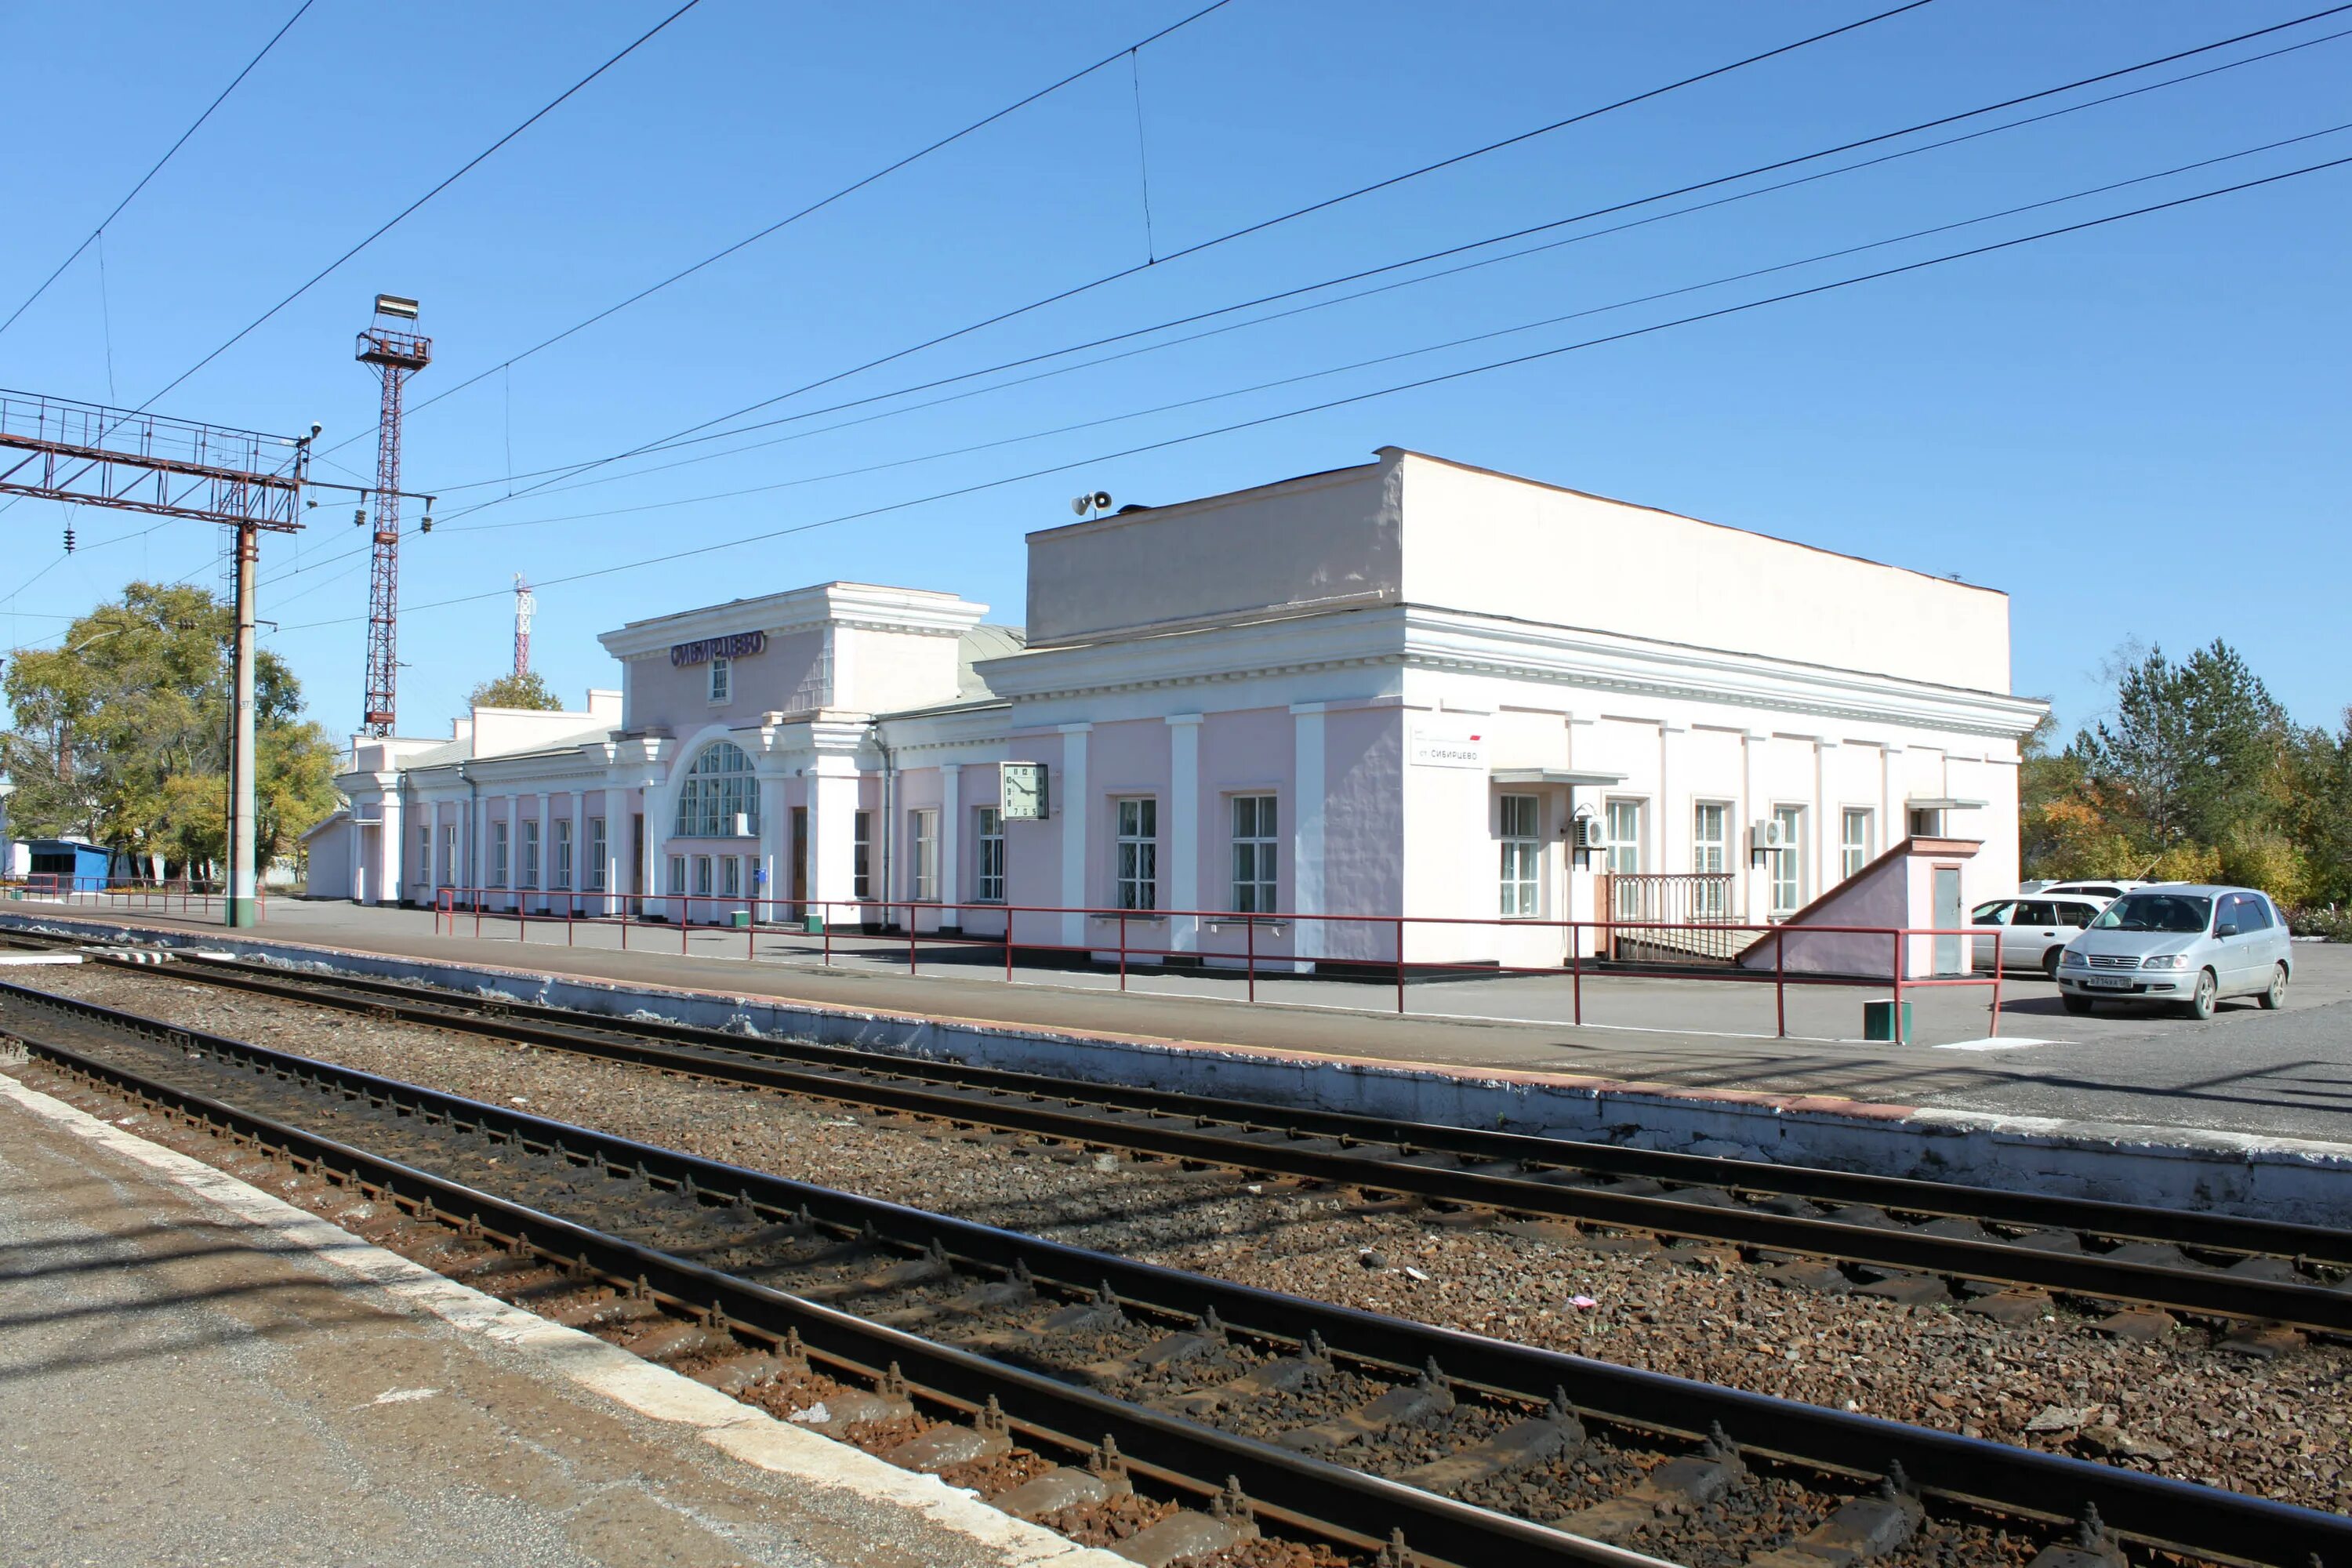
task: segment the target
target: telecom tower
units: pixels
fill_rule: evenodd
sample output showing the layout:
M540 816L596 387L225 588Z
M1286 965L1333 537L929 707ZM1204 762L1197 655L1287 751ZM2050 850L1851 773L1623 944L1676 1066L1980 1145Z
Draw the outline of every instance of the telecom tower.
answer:
M522 574L514 575L514 617L513 673L518 679L529 673L531 621L535 606L535 597Z
M431 342L402 323L415 323L420 310L416 300L379 293L372 325L358 335L355 358L372 367L381 382L381 395L365 692L362 733L371 736L391 736L396 721L396 616L400 527L403 389L406 379L431 362Z

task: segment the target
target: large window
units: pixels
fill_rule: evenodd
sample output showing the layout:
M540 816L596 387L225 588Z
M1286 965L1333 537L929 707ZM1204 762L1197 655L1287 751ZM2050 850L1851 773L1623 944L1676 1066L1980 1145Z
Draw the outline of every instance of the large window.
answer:
M735 856L719 857L719 865L720 876L719 890L720 896L730 899L739 898L742 895L741 874L743 858Z
M1727 887L1722 877L1727 871L1729 806L1721 802L1701 802L1694 804L1692 871L1702 879L1694 884L1692 904L1695 918L1722 919L1728 915Z
M589 861L585 886L592 889L600 891L605 889L608 849L606 818L601 815L589 818L588 858Z
M1116 831L1115 903L1118 909L1146 910L1157 909L1157 857L1156 799L1150 797L1127 797L1114 801Z
M1541 850L1539 798L1534 795L1507 795L1498 797L1497 828L1500 844L1500 913L1506 917L1532 918L1539 914L1539 873Z
M1604 821L1607 870L1613 875L1635 876L1643 870L1643 802L1637 799L1614 799L1607 802ZM1626 919L1637 912L1641 906L1641 889L1634 883L1614 884L1612 891L1612 918Z
M713 868L713 857L707 855L697 855L692 858L694 878L693 891L698 897L708 898L714 894Z
M1843 809L1841 846L1843 877L1849 879L1858 874L1871 858L1872 813L1868 808L1850 808Z
M541 886L541 822L535 818L521 822L521 871L520 885L530 888Z
M681 894L687 891L687 858L680 855L673 855L668 858L669 871L667 887L671 892Z
M709 665L709 700L715 704L728 702L731 694L731 662L727 657L719 656L712 658Z
M569 890L573 885L573 821L568 817L558 817L552 823L552 874L551 887Z
M929 809L909 812L909 835L912 850L911 885L910 896L916 902L936 902L938 898L938 811Z
M503 887L509 885L509 824L502 821L492 824L491 837L491 882L493 886Z
M1271 794L1233 796L1233 910L1244 913L1268 913L1277 910L1277 797Z
M440 880L442 887L454 886L458 879L460 869L459 847L459 827L455 824L447 824L443 827L443 854Z
M1772 818L1780 825L1785 847L1771 857L1771 900L1773 914L1788 914L1801 907L1804 897L1804 807L1790 805L1775 806Z
M863 900L872 898L871 865L872 859L872 813L861 810L854 813L852 894L855 899Z
M974 897L978 902L1005 902L1005 844L1000 806L982 806L975 808L975 870Z
M755 837L760 831L760 789L748 755L734 743L719 741L705 749L690 767L681 788L674 831L677 837L713 837L736 836L736 816L744 816L743 834Z

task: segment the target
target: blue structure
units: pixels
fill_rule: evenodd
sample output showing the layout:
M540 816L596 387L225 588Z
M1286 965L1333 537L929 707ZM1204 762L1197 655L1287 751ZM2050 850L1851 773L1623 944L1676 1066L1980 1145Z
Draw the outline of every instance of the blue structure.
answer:
M72 840L37 839L29 841L30 861L28 871L36 886L51 886L58 890L101 891L107 887L111 853L103 847Z

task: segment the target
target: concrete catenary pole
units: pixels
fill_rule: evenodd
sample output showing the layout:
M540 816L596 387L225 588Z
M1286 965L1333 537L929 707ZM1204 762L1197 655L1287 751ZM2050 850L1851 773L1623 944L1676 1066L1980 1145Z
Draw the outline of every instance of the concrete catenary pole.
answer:
M258 548L258 529L248 522L238 526L236 559L236 621L234 648L234 693L235 713L231 765L233 783L229 893L226 923L232 928L247 928L259 923L257 892L256 694L255 665L256 652L255 583Z

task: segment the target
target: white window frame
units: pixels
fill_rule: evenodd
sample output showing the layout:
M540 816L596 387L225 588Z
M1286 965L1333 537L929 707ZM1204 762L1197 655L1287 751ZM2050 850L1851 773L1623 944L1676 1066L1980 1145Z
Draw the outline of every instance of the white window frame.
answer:
M459 869L459 827L456 823L444 825L443 833L443 848L444 858L439 882L444 888L456 885Z
M492 823L492 886L502 888L509 886L509 824L502 819Z
M709 662L708 679L708 700L712 705L720 705L731 701L731 661L725 656L714 656Z
M536 889L541 887L541 823L537 817L520 821L520 886Z
M1797 803L1775 803L1770 808L1771 819L1782 823L1789 841L1787 847L1769 857L1769 876L1770 911L1775 916L1791 914L1802 908L1806 900L1807 869L1804 847L1807 837L1807 806Z
M1157 910L1158 871L1157 797L1152 795L1115 796L1111 801L1114 843L1112 906L1122 910L1148 911Z
M1540 918L1542 908L1542 796L1534 795L1503 794L1496 796L1496 835L1498 845L1498 912L1507 919Z
M939 811L935 808L920 808L909 812L909 840L911 848L909 876L911 884L909 896L916 903L936 903L939 892Z
M872 899L872 811L859 810L853 814L853 836L852 896L855 900L864 900Z
M601 815L589 817L589 864L586 886L590 890L602 891L605 889L605 865L608 850L606 817Z
M706 899L715 896L713 857L708 854L697 854L692 857L693 889L694 897Z
M668 857L669 871L668 889L673 894L683 895L688 892L687 876L688 858L681 854L672 854Z
M1000 805L982 805L974 807L974 902L999 903L1007 902L1005 875L1005 845L1002 810Z
M1229 795L1228 816L1232 829L1232 910L1246 914L1270 914L1279 910L1279 795L1270 793L1252 793Z
M1643 872L1648 803L1644 797L1610 797L1603 802L1602 816L1605 849L1604 867L1611 875L1638 876ZM1637 912L1640 907L1640 892L1635 886L1619 886L1613 889L1612 918L1625 919Z
M1694 876L1726 875L1730 869L1732 803L1721 800L1695 800L1692 804L1691 832L1691 870ZM1726 889L1722 884L1694 884L1690 908L1694 918L1723 920L1730 914Z
M552 834L550 886L553 889L569 891L572 886L574 866L572 830L572 820L568 816L558 816L552 820Z
M1850 879L1871 861L1875 813L1869 807L1846 806L1842 809L1841 847L1841 861L1843 878Z
M737 899L742 897L742 874L743 858L736 856L723 856L719 858L719 879L718 895L724 899Z
M732 742L719 740L705 747L688 765L681 782L674 818L673 837L736 837L734 819L739 815L745 818L745 837L757 837L761 830L761 790L751 756Z

